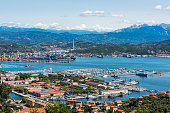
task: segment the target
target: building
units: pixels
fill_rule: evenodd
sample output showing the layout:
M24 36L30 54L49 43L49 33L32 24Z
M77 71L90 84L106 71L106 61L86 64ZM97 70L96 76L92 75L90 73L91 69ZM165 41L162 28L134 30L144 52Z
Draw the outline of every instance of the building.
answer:
M168 93L164 96L169 97L170 97L170 93Z
M121 106L122 105L122 101L120 100L116 101L115 102L116 107L117 106Z
M60 96L64 95L65 91L64 91L57 89L42 89L34 88L30 88L32 89L28 90L28 93L35 96L40 97L47 97L56 96Z
M116 90L111 90L99 91L100 96L101 95L104 95L117 94L121 93L126 94L128 93L128 89L118 89Z
M17 80L15 81L4 81L2 82L9 85L13 85L16 86L14 85L25 84L30 84L24 80Z
M35 100L31 99L27 99L26 104L26 105L30 107L34 107L35 103Z
M110 106L110 111L113 112L117 111L117 106Z
M39 113L46 113L45 109L43 108L25 108L27 109L23 109L15 113L28 113L36 111Z
M35 107L37 107L42 108L46 106L46 104L41 102L35 102Z
M92 86L96 88L105 88L105 85L99 84L101 83L90 82L86 82L86 85L88 85Z

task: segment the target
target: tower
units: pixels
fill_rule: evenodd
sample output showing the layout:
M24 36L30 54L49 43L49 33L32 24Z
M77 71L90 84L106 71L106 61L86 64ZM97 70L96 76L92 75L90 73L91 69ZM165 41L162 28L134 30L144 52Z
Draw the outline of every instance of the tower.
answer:
M74 46L74 38L73 41L73 51L75 49Z

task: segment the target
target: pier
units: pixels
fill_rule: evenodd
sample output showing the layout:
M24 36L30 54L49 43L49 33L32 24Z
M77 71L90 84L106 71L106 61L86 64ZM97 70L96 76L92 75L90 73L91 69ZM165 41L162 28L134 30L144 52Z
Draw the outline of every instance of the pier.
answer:
M34 73L43 73L45 75L49 73L52 73L52 68L48 69L50 70L43 69L45 70L37 70L23 71L8 71L8 72L13 74L24 73L31 73L29 74Z
M157 74L161 72L150 71L146 71L146 72L142 70L129 69L125 68L111 69L103 69L91 68L89 69L78 69L66 70L65 72L69 74L79 75L84 76L86 76L90 78L101 77L105 77L103 78L108 77L114 77L123 76L132 75L136 75L140 73L145 73L147 75Z

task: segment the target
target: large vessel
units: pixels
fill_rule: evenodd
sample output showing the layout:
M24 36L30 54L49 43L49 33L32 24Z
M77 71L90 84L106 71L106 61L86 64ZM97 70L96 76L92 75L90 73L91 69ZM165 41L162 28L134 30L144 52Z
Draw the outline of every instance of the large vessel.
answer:
M136 73L137 76L147 77L147 74L145 73Z
M97 55L97 58L103 58L103 55Z
M74 60L77 58L75 56L71 56L71 59Z

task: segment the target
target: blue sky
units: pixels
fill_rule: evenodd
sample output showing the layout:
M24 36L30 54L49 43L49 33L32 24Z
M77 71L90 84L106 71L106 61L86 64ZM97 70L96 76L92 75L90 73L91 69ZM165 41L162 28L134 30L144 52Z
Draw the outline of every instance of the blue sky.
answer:
M70 29L89 30L106 31L110 31L130 26L134 24L155 24L166 23L170 24L170 0L0 0L0 25L14 26L19 27L33 27L49 29Z

